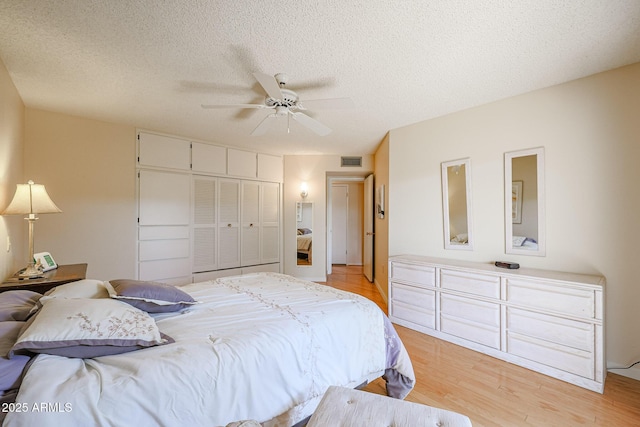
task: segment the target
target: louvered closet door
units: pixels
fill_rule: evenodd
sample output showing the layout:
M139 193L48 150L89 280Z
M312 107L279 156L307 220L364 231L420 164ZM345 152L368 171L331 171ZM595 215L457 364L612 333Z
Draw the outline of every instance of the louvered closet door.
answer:
M217 239L216 237L218 229L217 224L217 205L216 201L217 195L217 179L212 177L198 176L194 176L193 181L193 261L192 272L200 272L209 271L217 269Z
M264 182L262 186L261 221L261 237L260 241L261 247L261 262L266 263L279 262L279 247L280 240L279 221L280 223L279 211L280 201L279 194L280 185L277 183L270 183Z
M218 178L218 269L240 267L240 180L226 179Z
M241 265L246 266L255 265L260 263L260 191L261 183L252 181L242 181L242 214L241 243Z

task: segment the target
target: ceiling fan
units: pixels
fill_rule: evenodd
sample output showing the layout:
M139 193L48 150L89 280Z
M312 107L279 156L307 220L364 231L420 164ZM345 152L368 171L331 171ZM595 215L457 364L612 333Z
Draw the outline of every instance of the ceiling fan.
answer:
M286 116L288 120L292 118L320 136L325 136L331 132L330 128L301 111L326 108L350 108L354 106L353 101L349 98L320 99L303 101L299 99L298 95L295 91L285 88L288 78L286 74L280 73L273 76L262 73L252 73L266 93L265 102L261 104L201 105L204 109L225 108L271 109L275 111L264 118L250 134L256 136L263 135L277 118Z

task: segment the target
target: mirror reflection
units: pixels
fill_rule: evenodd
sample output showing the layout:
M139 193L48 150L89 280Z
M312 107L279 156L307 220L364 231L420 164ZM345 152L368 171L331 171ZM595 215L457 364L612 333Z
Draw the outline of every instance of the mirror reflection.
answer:
M542 148L505 153L505 192L506 252L514 254L536 255L540 256L544 255L544 224L543 167L544 161Z
M470 159L464 159L442 163L443 206L444 222L444 240L446 249L454 249L473 250L473 245L471 219L471 202Z
M312 239L313 221L313 202L296 202L296 225L297 247L297 265L302 266L312 266L312 261L313 243Z

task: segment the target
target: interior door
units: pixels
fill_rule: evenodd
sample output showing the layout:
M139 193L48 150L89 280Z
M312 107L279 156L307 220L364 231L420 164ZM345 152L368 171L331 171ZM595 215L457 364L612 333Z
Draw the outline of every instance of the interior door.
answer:
M365 178L364 185L364 232L363 265L363 273L370 282L374 281L373 270L374 242L374 175L370 175Z
M346 185L334 185L332 189L332 264L347 264L347 228L348 188Z

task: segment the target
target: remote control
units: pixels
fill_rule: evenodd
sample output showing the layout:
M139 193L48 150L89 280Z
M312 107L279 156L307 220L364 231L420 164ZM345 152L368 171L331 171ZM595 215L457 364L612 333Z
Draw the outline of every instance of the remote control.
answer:
M520 267L518 263L496 261L495 264L497 267L511 269L517 269Z

